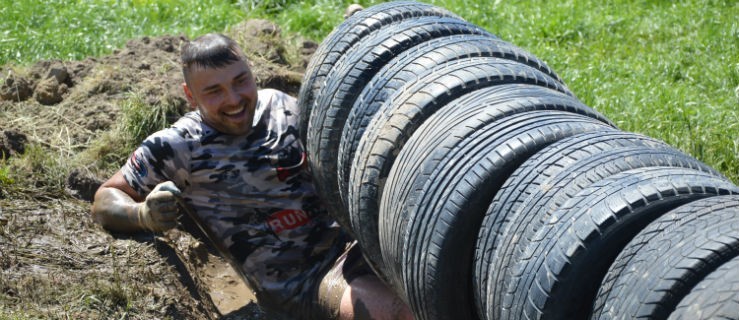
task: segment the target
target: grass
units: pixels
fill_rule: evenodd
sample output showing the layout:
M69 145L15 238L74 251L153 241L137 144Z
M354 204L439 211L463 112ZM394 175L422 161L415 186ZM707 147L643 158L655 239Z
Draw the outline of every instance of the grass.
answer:
M51 138L46 143L41 137L33 137L23 153L7 158L0 157L0 199L5 192L15 197L37 196L41 194L51 194L64 197L66 179L74 168L85 168L102 177L108 177L117 171L140 141L152 133L166 127L185 112L167 103L152 105L147 104L140 93L130 93L127 98L121 101L121 119L112 130L104 131L85 148L79 152L79 147L69 144L63 137ZM28 126L37 126L38 119L30 118L21 122Z
M87 167L92 168L96 175L104 177L110 176L120 168L133 150L149 135L168 126L185 113L174 106L167 104L150 105L146 103L140 93L131 93L121 104L121 119L113 129L103 133L75 158L75 161Z
M660 139L698 158L739 182L739 53L739 4L732 1L693 0L689 1L529 1L436 0L428 2L444 7L506 40L531 52L548 63L583 102L605 114L623 130L637 132ZM39 59L80 59L89 55L100 55L122 45L127 39L144 35L179 34L194 36L210 31L221 31L247 17L261 17L276 21L286 33L295 33L317 40L323 39L342 20L343 10L350 1L305 0L218 0L196 1L179 0L77 1L73 4L60 0L47 1L35 0L19 2L0 0L0 63L29 63ZM379 1L358 1L366 7Z
M66 198L65 183L66 179L74 165L66 160L64 156L55 154L45 146L34 143L30 143L23 154L4 160L0 162L0 198L7 196L17 199L42 198Z
M78 60L90 56L100 56L122 46L129 39L146 35L173 34L197 35L214 30L222 30L227 26L241 21L245 14L238 4L221 0L157 0L30 0L24 1L0 0L0 62L0 66L8 63L25 64L42 59Z
M185 113L174 106L166 104L151 106L146 103L140 94L132 93L129 98L125 100L122 106L122 110L123 115L121 131L123 135L130 144L126 146L130 151L134 148L149 135L168 126Z

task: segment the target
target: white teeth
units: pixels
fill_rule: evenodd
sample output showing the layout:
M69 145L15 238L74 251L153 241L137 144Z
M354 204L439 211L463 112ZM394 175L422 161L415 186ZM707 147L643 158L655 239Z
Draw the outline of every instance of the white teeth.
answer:
M245 107L242 106L242 107L234 111L230 112L225 112L225 114L231 116L236 115L240 113L244 110Z

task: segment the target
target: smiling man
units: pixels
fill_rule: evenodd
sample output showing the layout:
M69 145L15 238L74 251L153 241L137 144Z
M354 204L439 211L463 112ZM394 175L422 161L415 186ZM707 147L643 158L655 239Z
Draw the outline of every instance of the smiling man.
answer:
M313 187L304 150L298 136L298 111L295 99L279 91L270 89L259 90L242 51L233 40L220 34L207 34L188 43L181 49L185 94L193 109L169 128L153 133L134 151L126 164L97 191L92 209L93 218L108 230L124 232L150 231L159 232L176 227L180 204L192 210L202 225L255 292L259 303L271 319L405 319L412 318L406 305L375 276L364 262L359 250L324 209Z

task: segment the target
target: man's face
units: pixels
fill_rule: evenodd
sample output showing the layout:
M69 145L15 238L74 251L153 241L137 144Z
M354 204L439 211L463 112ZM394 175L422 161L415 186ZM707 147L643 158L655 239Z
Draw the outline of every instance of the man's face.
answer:
M220 68L204 68L200 66L194 66L189 72L190 83L183 86L189 102L199 110L205 123L222 133L232 135L244 135L250 132L257 102L257 87L250 69L244 60L240 60Z

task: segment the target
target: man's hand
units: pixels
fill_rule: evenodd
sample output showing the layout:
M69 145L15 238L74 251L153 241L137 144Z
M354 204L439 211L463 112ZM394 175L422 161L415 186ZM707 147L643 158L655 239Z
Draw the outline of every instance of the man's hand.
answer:
M181 193L179 189L170 180L159 184L154 188L140 205L138 209L138 223L143 227L154 232L166 231L175 227L177 223L178 212L177 203L177 198Z

